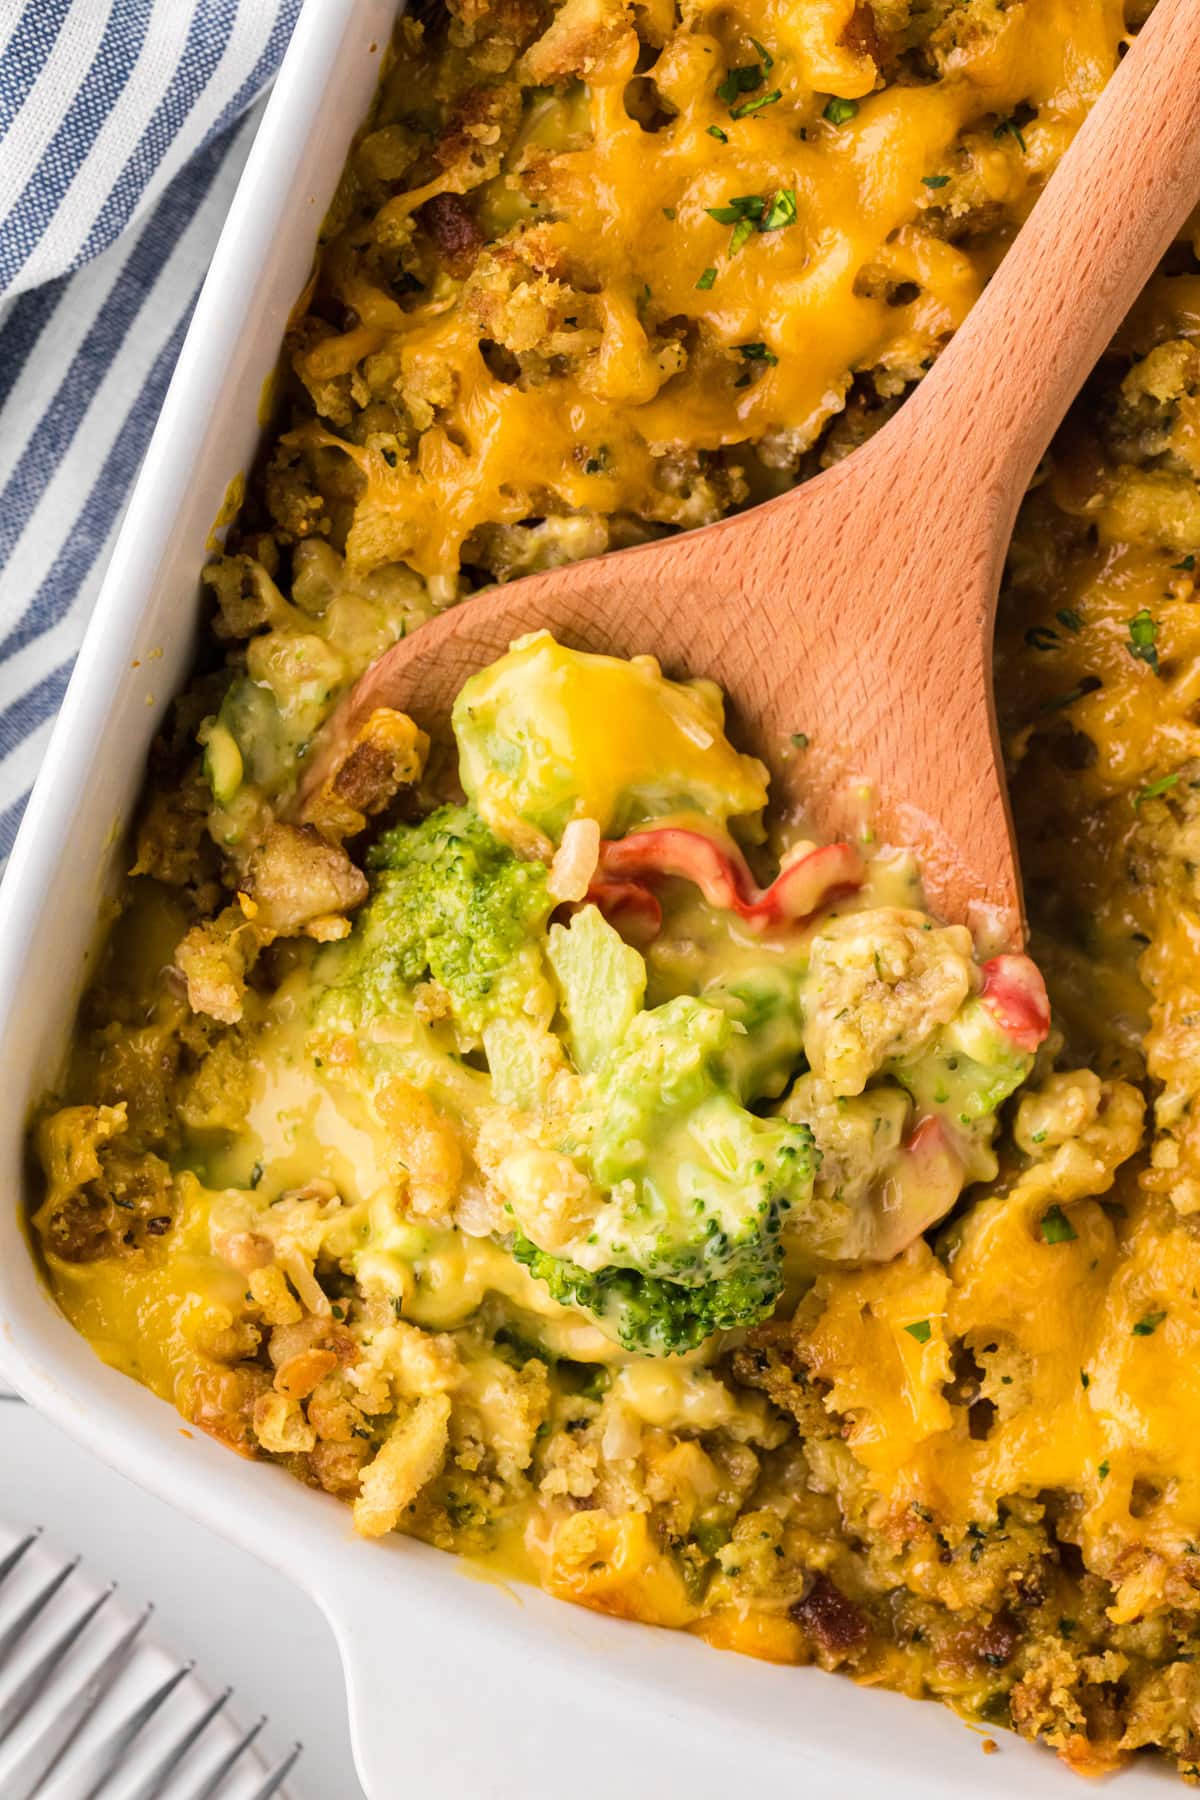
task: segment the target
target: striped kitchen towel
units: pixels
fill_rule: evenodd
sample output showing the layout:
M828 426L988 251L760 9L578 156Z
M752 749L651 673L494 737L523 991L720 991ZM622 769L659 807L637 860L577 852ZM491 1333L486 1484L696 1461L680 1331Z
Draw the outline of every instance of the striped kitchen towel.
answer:
M150 437L196 296L261 112L255 102L275 75L302 0L0 0L0 863L7 858L94 600L128 493Z

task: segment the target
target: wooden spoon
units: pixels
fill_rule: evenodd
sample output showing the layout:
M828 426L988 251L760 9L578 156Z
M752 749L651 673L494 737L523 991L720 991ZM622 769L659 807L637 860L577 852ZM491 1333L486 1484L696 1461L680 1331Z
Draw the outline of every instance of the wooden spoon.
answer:
M1021 894L991 693L992 632L998 587L1019 502L1065 411L1200 193L1200 2L1161 0L1070 149L966 324L898 416L848 459L783 497L707 528L520 580L471 599L392 648L366 672L325 729L304 788L309 793L379 705L410 712L434 735L445 732L453 699L467 676L503 653L513 638L543 626L574 647L623 655L652 651L670 673L713 676L731 699L735 736L772 766L775 794L828 834L846 829L848 787L870 783L876 836L920 853L929 903L946 918L991 924L993 938L1017 946L1024 936Z

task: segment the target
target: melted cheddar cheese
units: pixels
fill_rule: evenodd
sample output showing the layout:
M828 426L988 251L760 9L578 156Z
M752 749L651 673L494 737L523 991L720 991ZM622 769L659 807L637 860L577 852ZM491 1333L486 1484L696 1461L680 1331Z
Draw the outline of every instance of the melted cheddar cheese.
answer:
M295 368L313 398L313 415L284 439L288 454L315 469L343 456L352 468L347 555L355 568L401 559L433 581L456 581L461 562L492 564L498 532L534 517L627 518L652 526L691 525L791 475L861 383L860 406L885 414L951 335L1113 68L1125 25L1120 0L1041 0L1014 7L935 8L892 29L887 10L831 0L802 7L696 5L677 26L668 8L629 13L620 0L572 0L496 84L477 89L454 57L438 62L417 30L402 34L374 133L365 139L353 171L366 188L402 132L416 183L386 201L367 234L357 214L331 244ZM433 90L449 114L430 152L412 140L429 128L413 97ZM424 287L399 299L378 271L398 258ZM453 267L428 281L429 255L450 244ZM339 429L345 385L366 410Z

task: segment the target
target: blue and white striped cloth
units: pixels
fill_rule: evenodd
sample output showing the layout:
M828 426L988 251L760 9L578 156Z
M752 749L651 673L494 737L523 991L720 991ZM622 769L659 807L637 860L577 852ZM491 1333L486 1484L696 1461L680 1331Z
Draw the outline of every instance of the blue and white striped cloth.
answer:
M257 124L259 97L276 72L302 0L0 0L0 866L7 856L102 577L123 507L155 422L197 293Z

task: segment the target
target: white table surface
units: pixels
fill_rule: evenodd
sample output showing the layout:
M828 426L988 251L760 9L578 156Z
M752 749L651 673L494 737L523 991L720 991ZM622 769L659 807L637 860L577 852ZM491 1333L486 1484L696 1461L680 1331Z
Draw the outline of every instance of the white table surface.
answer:
M232 1684L237 1717L248 1722L265 1712L264 1754L274 1758L299 1739L305 1750L287 1789L293 1800L365 1800L352 1763L342 1676L332 1634L314 1605L277 1573L112 1472L18 1400L8 1398L0 1376L0 1515L8 1525L44 1527L46 1538L65 1554L80 1554L93 1577L119 1582L121 1595L132 1605L154 1602L153 1636L180 1659L195 1659L198 1674L213 1690Z

